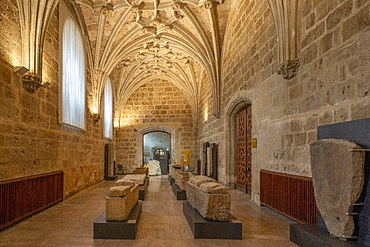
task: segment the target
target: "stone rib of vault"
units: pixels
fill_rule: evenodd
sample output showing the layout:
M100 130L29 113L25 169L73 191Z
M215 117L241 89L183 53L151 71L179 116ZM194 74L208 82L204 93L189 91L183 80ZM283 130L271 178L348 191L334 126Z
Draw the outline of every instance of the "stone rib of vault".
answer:
M362 191L364 182L364 170L365 152L354 152L353 149L362 149L360 146L353 142L347 140L333 139L323 139L312 143L310 149L311 157L312 177L316 202L328 230L332 236L342 238L345 236L352 236L355 228L353 216L348 215L345 213L352 213L351 204L357 201Z

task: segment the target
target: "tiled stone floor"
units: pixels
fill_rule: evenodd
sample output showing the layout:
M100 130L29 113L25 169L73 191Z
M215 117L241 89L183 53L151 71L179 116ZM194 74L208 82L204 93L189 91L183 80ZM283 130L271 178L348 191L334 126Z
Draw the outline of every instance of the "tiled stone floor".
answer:
M158 176L150 178L146 199L143 204L136 240L93 240L93 223L105 208L105 196L108 188L113 185L113 181L105 181L89 188L62 202L0 232L0 247L23 246L46 246L50 247L63 246L74 247L97 246L101 247L108 246L116 247L120 246L129 247L210 247L218 246L223 247L282 247L297 246L289 241L289 220L269 210L251 203L248 197L240 191L232 190L232 207L231 212L243 225L243 240L208 240L194 239L182 211L182 201L176 201L166 176Z

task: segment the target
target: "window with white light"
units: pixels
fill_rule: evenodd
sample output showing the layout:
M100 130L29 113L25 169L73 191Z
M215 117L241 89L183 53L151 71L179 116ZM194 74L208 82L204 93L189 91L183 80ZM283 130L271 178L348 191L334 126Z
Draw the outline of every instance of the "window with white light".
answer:
M62 118L62 122L82 129L85 128L85 56L82 37L79 29L74 20L70 18L66 18L63 28L62 47Z
M110 139L114 138L113 137L113 106L112 87L110 79L108 77L104 90L104 137Z

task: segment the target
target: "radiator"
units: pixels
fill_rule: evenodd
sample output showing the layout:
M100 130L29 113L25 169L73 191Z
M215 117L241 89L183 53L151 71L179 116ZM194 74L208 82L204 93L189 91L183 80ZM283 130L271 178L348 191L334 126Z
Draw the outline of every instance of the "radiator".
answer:
M14 179L8 180L0 181L0 230L24 218L58 202L63 200L63 171L59 171L57 172L53 172Z
M314 191L311 178L300 176L292 175L269 171L261 170L260 175L260 199L261 205L268 207L294 220L304 224L316 224L317 222L318 212L314 196Z

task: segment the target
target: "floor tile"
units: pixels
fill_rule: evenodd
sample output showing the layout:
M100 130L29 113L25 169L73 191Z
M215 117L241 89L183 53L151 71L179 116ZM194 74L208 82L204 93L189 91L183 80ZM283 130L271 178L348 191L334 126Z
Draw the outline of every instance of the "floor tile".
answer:
M282 247L297 246L289 241L289 226L290 220L266 208L253 204L248 196L237 190L231 190L232 205L231 212L243 225L243 240L218 240L194 239L191 231L182 212L182 201L177 201L166 176L155 176L150 178L150 182L146 196L146 200L142 202L142 211L135 240L103 240L93 239L93 221L104 211L106 194L109 188L113 185L115 181L104 181L83 191L68 199L33 216L0 232L0 247L31 247L35 246L58 247L121 247L241 247Z

